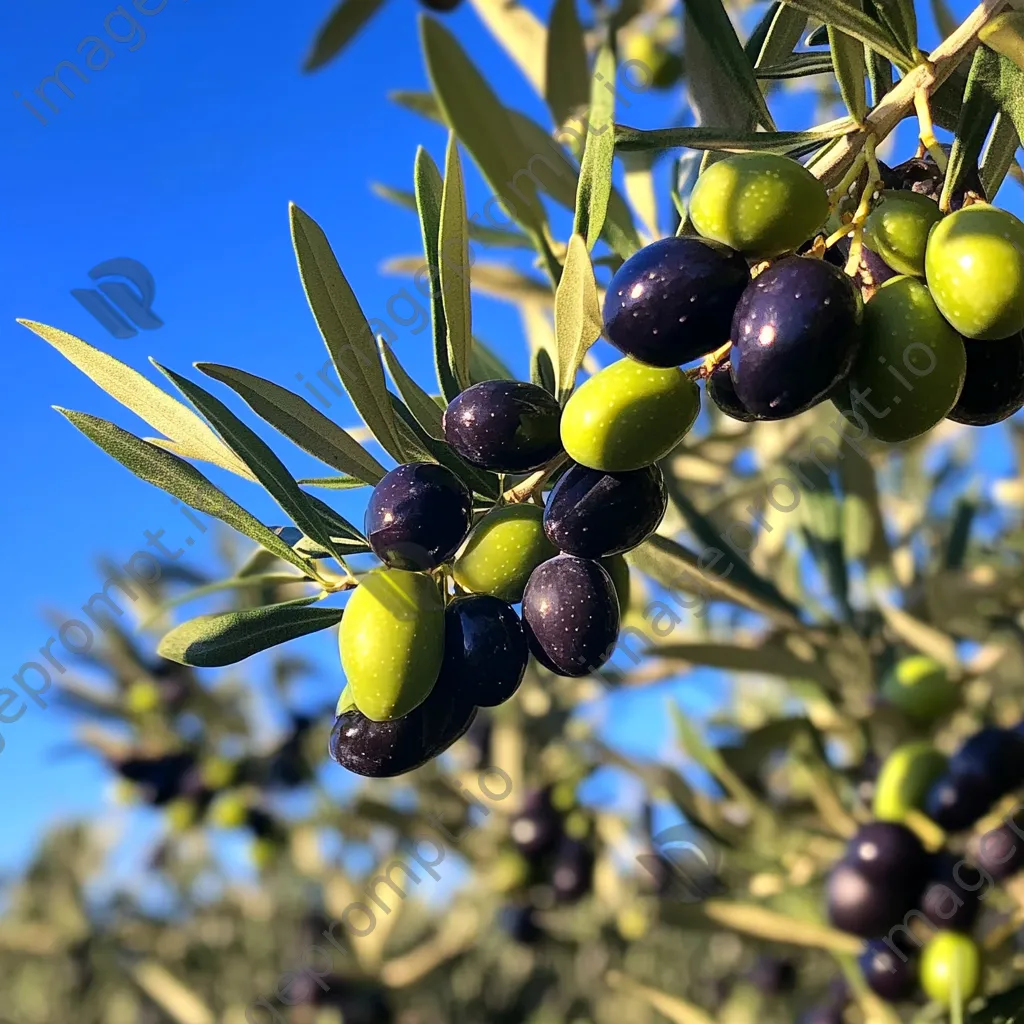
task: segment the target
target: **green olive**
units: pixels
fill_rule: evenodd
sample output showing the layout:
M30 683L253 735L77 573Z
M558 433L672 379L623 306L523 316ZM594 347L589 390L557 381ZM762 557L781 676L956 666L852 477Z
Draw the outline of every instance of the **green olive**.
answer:
M959 688L949 677L947 670L935 659L922 655L915 655L902 659L888 671L881 682L880 695L887 703L898 708L912 718L928 722L946 715L956 707L959 701Z
M879 255L896 273L922 277L925 272L925 253L929 232L942 216L937 203L926 196L908 191L887 190L882 192L878 203L867 218L864 227L864 236L869 248Z
M626 61L640 64L648 80L647 85L662 90L670 88L678 82L683 70L683 62L681 57L647 33L634 32L626 43L624 56Z
M340 654L351 697L360 712L372 721L384 721L405 716L428 696L437 679L443 657L444 635L444 605L435 581L425 574L396 569L384 569L368 574L350 596L339 631Z
M921 985L928 997L941 1005L948 1007L959 997L961 1005L966 1004L978 991L981 983L982 965L981 950L975 941L966 935L951 931L939 931L934 934L924 947L921 957L920 972Z
M884 761L875 782L873 805L873 816L879 820L902 822L910 810L920 809L931 785L946 770L947 758L928 741L915 741L896 748Z
M833 400L849 419L883 442L898 443L919 436L938 424L953 408L963 387L966 371L964 343L939 312L926 286L916 278L901 276L887 280L864 307L861 347L848 380L838 389Z
M563 446L571 458L582 465L608 472L619 472L641 468L657 461L673 449L692 426L698 414L700 399L698 385L677 368L654 368L626 358L609 365L582 384L572 395L563 410L561 432Z
M128 711L134 714L145 714L158 709L161 704L161 696L159 688L154 682L142 680L131 684L125 695L125 704Z
M472 593L492 595L513 604L520 602L528 579L536 566L556 555L557 551L545 535L542 524L543 508L532 504L513 504L492 510L475 525L454 564L454 579L459 586Z
M1010 213L986 204L976 204L949 215L934 227L928 241L925 263L927 281L939 310L960 334L970 339L994 340L1009 337L1024 328L1024 224Z
M824 225L829 213L828 195L822 184L801 164L788 157L765 153L734 154L712 164L700 175L691 193L689 210L692 223L701 236L723 243L752 257L769 258L796 249Z
M620 616L624 616L629 608L631 588L629 571L629 567L623 555L617 554L600 559L601 564L609 574L612 580L620 606Z

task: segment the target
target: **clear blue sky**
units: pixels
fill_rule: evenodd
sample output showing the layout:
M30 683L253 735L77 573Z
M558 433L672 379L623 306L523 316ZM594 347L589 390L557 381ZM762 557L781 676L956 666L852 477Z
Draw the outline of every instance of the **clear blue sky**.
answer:
M94 560L103 551L123 562L145 545L145 529L181 542L189 529L166 495L138 481L84 439L49 407L53 403L105 416L136 432L151 433L40 340L13 322L17 316L40 320L79 335L148 373L148 355L184 373L198 359L237 365L293 388L297 372L310 377L324 361L324 349L301 290L288 237L287 203L294 200L322 224L369 317L380 316L400 284L378 272L383 258L419 248L415 218L371 195L370 178L408 189L416 144L422 142L441 158L444 132L387 102L387 88L425 88L412 0L393 0L342 60L313 76L301 75L299 65L332 0L283 6L262 0L171 0L151 18L136 14L145 39L122 18L111 22L113 58L84 83L66 74L77 96L61 100L44 127L20 102L63 60L84 61L75 51L88 36L102 35L113 0L38 0L7 5L0 127L6 143L0 174L3 292L0 298L0 342L5 357L3 477L12 491L2 506L6 591L0 623L0 656L5 680L51 636L44 609L78 608L103 580ZM9 783L0 865L20 856L48 820L94 806L100 797L102 774L88 758L60 759L53 751L69 737L69 722L57 710L32 707L18 722L1 727L0 779ZM154 273L161 329L119 341L109 336L69 294L88 286L87 270L113 256L138 259ZM467 6L448 21L494 82L539 114L540 107ZM478 329L521 374L527 370L517 318L510 307L477 299L474 310ZM425 383L430 378L429 335L405 330L395 346L406 367ZM280 522L280 514L255 488L230 478L231 491L266 521ZM276 447L297 475L325 471L283 440ZM208 534L193 546L189 557L202 564L212 551ZM330 645L319 647L327 673L338 672ZM346 425L355 418L340 399L331 410ZM480 181L474 181L469 208L487 199ZM356 500L340 504L358 522ZM661 102L667 124L673 104Z

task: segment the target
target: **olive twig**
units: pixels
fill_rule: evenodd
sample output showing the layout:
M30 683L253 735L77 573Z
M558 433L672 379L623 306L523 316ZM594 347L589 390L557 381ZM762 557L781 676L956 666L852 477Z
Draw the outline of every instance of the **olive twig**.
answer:
M702 366L698 369L697 378L706 378L727 358L731 350L732 344L731 339L714 351L705 356Z
M543 486L568 460L568 456L563 452L556 456L543 467L521 482L503 493L502 498L505 503L521 503L528 500L541 490Z
M845 268L845 273L852 277L856 275L861 261L863 245L863 227L870 211L871 202L875 192L882 183L880 179L878 165L875 156L875 140L873 136L869 136L866 142L864 151L869 169L868 179L862 193L859 205L853 216L850 227L853 235L848 259Z
M830 208L834 210L848 194L850 189L859 177L866 163L866 153L862 149L856 156L849 169L832 192L830 202Z
M931 156L941 173L945 174L948 161L945 153L942 149L935 135L930 107L928 90L922 87L916 90L914 96L914 105L919 125L919 135L921 143Z

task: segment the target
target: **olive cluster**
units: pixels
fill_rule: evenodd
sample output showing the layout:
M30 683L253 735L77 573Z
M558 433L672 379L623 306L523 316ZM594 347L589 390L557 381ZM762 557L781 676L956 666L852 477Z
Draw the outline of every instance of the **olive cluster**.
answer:
M600 408L577 394L563 410L546 390L525 382L497 380L478 383L459 394L447 407L442 424L447 444L471 465L504 474L540 473L535 485L513 491L489 507L475 508L473 495L452 471L434 463L409 463L387 473L375 487L365 512L365 535L385 567L366 575L350 597L340 629L340 654L347 681L329 747L333 759L362 776L385 777L410 771L444 751L470 727L478 707L497 707L517 692L531 652L546 669L570 678L587 675L609 660L618 638L620 610L628 601L629 573L621 554L641 543L658 527L668 504L663 475L651 458L627 465L573 443L574 462L563 465L571 440L589 436L577 432L580 416L600 417ZM696 414L696 387L679 373L690 403L689 420Z
M679 392L666 402L681 426L693 404L677 381L678 366L714 352L706 367L708 396L727 415L744 421L784 419L830 400L863 431L884 442L903 442L927 432L945 418L984 426L1008 418L1024 404L1024 222L969 193L971 204L958 195L953 212L943 216L938 203L942 180L934 165L920 160L881 170L883 189L873 194L869 213L851 212L848 194L832 196L801 164L785 156L747 153L714 162L698 179L690 197L689 224L697 234L662 239L642 249L621 266L607 290L604 307L605 335L627 356L579 389L635 390L629 418L609 403L607 419L615 422L614 445L633 452L632 434L645 428L656 393ZM653 434L667 443L678 439L667 425ZM862 255L848 268L853 233Z
M1013 817L970 842L970 857L956 855L949 849L927 849L907 822L923 811L947 836L973 827L1005 796L1024 785L1024 729L1020 726L1012 730L986 727L973 734L948 761L926 742L913 742L896 749L885 761L877 777L874 804L876 820L861 827L849 842L846 853L830 874L827 890L829 916L834 926L870 940L859 961L867 985L882 998L894 1003L914 997L920 987L932 999L947 1006L959 997L965 1004L981 986L982 948L970 935L989 884L1007 879L1024 868L1024 821ZM917 681L934 692L946 684L934 674L929 677L917 675Z

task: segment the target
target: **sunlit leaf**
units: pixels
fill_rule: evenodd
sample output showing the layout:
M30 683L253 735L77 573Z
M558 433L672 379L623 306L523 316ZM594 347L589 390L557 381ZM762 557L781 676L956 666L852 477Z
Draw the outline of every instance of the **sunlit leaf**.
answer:
M312 71L321 67L339 55L347 45L373 16L385 0L341 0L317 34L312 50L303 65L304 71Z
M603 229L612 186L612 171L615 151L614 120L615 109L614 90L603 87L605 83L615 81L615 59L611 48L605 45L598 51L590 100L585 148L583 154L575 203L574 235L582 236L588 250L592 250L599 238Z
M579 234L574 233L570 239L565 265L555 298L555 324L557 363L557 395L562 399L573 390L577 372L587 350L600 336L603 324L596 284L585 241Z
M591 79L587 61L586 43L576 8L576 0L555 0L550 13L547 37L545 97L556 124L560 125L587 105Z
M460 390L469 384L469 361L472 342L470 282L470 266L464 185L461 163L454 134L450 132L446 156L446 169L441 202L438 247L440 287L446 327L446 341L448 361Z

